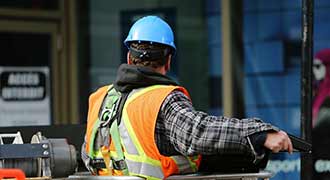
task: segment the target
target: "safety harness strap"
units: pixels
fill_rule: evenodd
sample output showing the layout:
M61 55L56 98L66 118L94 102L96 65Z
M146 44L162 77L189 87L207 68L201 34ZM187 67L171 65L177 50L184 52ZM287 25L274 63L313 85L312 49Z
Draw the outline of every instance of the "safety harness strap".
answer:
M100 125L100 129L104 128L106 133L102 133L103 145L101 149L105 164L110 174L112 174L112 168L115 170L120 171L122 175L129 175L127 164L126 165L124 154L122 149L122 145L118 127L118 122L120 118L123 105L127 98L127 94L122 95L114 89L111 88L108 92L108 96L105 99L105 106L103 111L101 115L101 119L102 123ZM117 157L113 158L110 153L110 145L111 141L114 143L115 149L117 153Z
M123 175L129 175L129 173L127 165L125 159L124 153L122 147L121 139L119 134L119 130L117 122L117 120L115 120L111 126L110 131L111 138L115 146L115 149L117 153L117 158L115 159L112 157L113 164L112 164L115 169L121 171Z

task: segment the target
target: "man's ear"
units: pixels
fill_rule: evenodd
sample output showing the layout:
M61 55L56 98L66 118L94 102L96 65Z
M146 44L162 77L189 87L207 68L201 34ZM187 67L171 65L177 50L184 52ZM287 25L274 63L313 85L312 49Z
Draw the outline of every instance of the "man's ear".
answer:
M165 65L165 70L168 71L170 70L171 66L171 60L172 56L170 53L167 60L167 63Z
M132 64L132 61L130 59L130 51L128 51L127 54L127 64Z

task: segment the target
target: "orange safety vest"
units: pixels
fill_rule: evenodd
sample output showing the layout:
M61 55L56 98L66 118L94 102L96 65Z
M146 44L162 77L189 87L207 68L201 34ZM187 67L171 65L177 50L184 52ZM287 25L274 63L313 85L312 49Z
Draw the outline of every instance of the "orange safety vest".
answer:
M168 157L160 154L160 153L155 142L154 135L156 122L161 105L167 96L174 90L180 90L189 97L188 92L183 87L163 85L155 85L133 91L125 102L122 112L121 123L119 127L122 148L124 153L126 162L128 167L129 175L134 175L143 177L147 179L163 179L173 174L192 173L197 171L201 160L201 156L197 156L189 157L181 155L173 156ZM93 149L93 143L95 139L95 132L97 131L98 117L102 103L110 87L106 86L101 88L90 96L89 101L89 105L87 129L85 138L86 144L86 153L90 155L95 153L96 150ZM110 148L110 156L112 157L116 155L115 149Z

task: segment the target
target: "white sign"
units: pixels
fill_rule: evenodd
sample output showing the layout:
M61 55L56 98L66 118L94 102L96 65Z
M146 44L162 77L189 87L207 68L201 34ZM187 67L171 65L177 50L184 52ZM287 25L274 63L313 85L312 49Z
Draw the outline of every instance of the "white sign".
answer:
M50 125L51 121L50 98L50 86L49 67L0 67L0 127L17 126L29 126L46 125Z

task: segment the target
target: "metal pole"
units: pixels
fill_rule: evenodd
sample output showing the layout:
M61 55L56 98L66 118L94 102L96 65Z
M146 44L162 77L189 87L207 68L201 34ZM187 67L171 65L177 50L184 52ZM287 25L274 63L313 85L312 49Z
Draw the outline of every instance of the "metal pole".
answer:
M301 134L303 139L312 144L312 82L312 72L313 50L313 8L314 0L302 0L302 55L301 78ZM312 180L312 157L310 153L301 153L301 180Z
M223 73L222 78L223 96L223 103L224 115L229 117L244 118L243 78L243 52L242 29L242 23L243 25L242 16L243 11L242 8L243 0L221 0L221 5L222 29L222 57Z
M233 41L232 34L231 10L232 2L231 0L221 0L222 29L222 57L223 73L222 77L223 77L222 81L223 93L223 114L230 117L234 116L234 77L233 66L234 62L232 50L233 44L232 46Z

